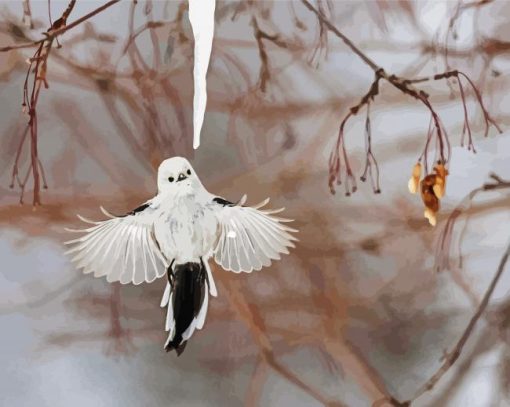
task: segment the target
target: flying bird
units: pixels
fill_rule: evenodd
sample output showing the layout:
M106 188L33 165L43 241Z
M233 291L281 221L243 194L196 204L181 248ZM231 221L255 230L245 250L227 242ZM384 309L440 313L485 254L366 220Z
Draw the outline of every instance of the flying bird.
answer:
M165 326L168 336L164 346L166 351L174 350L180 355L195 330L203 328L208 308L209 295L216 297L217 291L208 261L212 256L216 263L225 269L237 273L258 270L271 264L272 260L279 260L282 253L289 254L288 248L294 247L296 230L286 225L291 220L275 216L284 209L272 210L263 209L269 198L254 207L245 206L246 194L236 204L208 192L203 185L188 160L180 156L164 160L159 167L157 177L158 194L140 206L123 216L116 216L99 207L108 220L94 222L77 214L79 219L92 226L79 230L67 229L83 235L67 242L72 247L67 252L73 254L72 261L86 273L93 273L95 277L105 276L108 282L132 283L136 285L166 276L167 282L160 306L167 308Z

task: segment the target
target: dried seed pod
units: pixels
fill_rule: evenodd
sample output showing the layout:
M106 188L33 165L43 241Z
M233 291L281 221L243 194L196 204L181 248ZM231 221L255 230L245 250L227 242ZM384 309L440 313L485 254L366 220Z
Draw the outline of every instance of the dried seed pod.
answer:
M428 208L426 208L424 212L424 217L427 218L431 226L436 226L437 222L436 213L430 209Z
M438 176L442 178L444 180L446 180L446 176L449 175L449 172L441 162L438 162L434 168L434 170Z
M448 171L445 167L441 162L437 162L439 163L434 167L434 171L436 172L436 181L434 187L433 185L433 190L435 194L438 198L442 198L443 197L445 193L446 181L446 176L448 175Z
M421 195L424 205L435 213L439 210L440 204L439 199L436 195L433 188L436 184L436 180L437 176L434 174L428 174L421 182Z
M412 175L410 179L409 178L408 187L409 191L414 194L418 191L418 188L421 176L421 162L417 162L413 168Z
M433 191L437 198L441 199L444 195L445 189L445 184L444 180L440 177L436 177L436 182L433 187Z
M413 168L412 176L419 179L420 177L421 179L421 163L419 162L417 162Z
M410 192L410 193L414 194L417 192L419 183L419 179L418 181L413 177L411 177L408 182L408 188Z

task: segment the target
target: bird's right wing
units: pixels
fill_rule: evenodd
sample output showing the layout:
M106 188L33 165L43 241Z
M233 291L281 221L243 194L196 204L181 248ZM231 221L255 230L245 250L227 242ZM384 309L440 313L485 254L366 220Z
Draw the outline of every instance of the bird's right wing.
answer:
M144 282L151 282L165 274L168 266L154 234L153 225L155 210L150 201L124 216L114 216L101 207L101 211L110 219L95 222L78 215L79 220L94 226L78 230L68 229L68 231L82 233L81 237L65 242L73 247L67 252L74 254L72 260L78 268L83 268L84 273L94 273L95 277L106 276L107 281L112 282L119 281L123 284L131 283L138 284Z
M219 197L214 198L213 202L219 226L219 236L214 252L214 260L225 269L238 273L259 270L264 266L269 266L272 260L279 260L282 253L288 254L288 247L294 247L293 242L297 240L292 234L298 231L284 224L292 220L274 216L284 208L275 210L261 209L269 202L269 198L254 207L243 206L246 199L246 195L236 205Z

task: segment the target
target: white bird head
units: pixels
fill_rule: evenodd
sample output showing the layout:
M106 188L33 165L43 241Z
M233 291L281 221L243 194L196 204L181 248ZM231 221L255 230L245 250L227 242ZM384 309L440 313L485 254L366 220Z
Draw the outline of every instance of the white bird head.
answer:
M194 193L203 188L203 187L196 173L188 160L182 157L173 157L163 161L158 168L158 178L157 180L159 193L167 193L178 196L189 195Z

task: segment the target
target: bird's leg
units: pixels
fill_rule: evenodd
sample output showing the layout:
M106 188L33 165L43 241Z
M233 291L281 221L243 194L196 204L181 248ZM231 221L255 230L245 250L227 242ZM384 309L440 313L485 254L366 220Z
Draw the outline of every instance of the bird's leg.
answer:
M173 289L174 285L174 280L175 276L173 270L173 265L175 261L175 259L173 259L167 270L167 275L168 281L172 289Z

